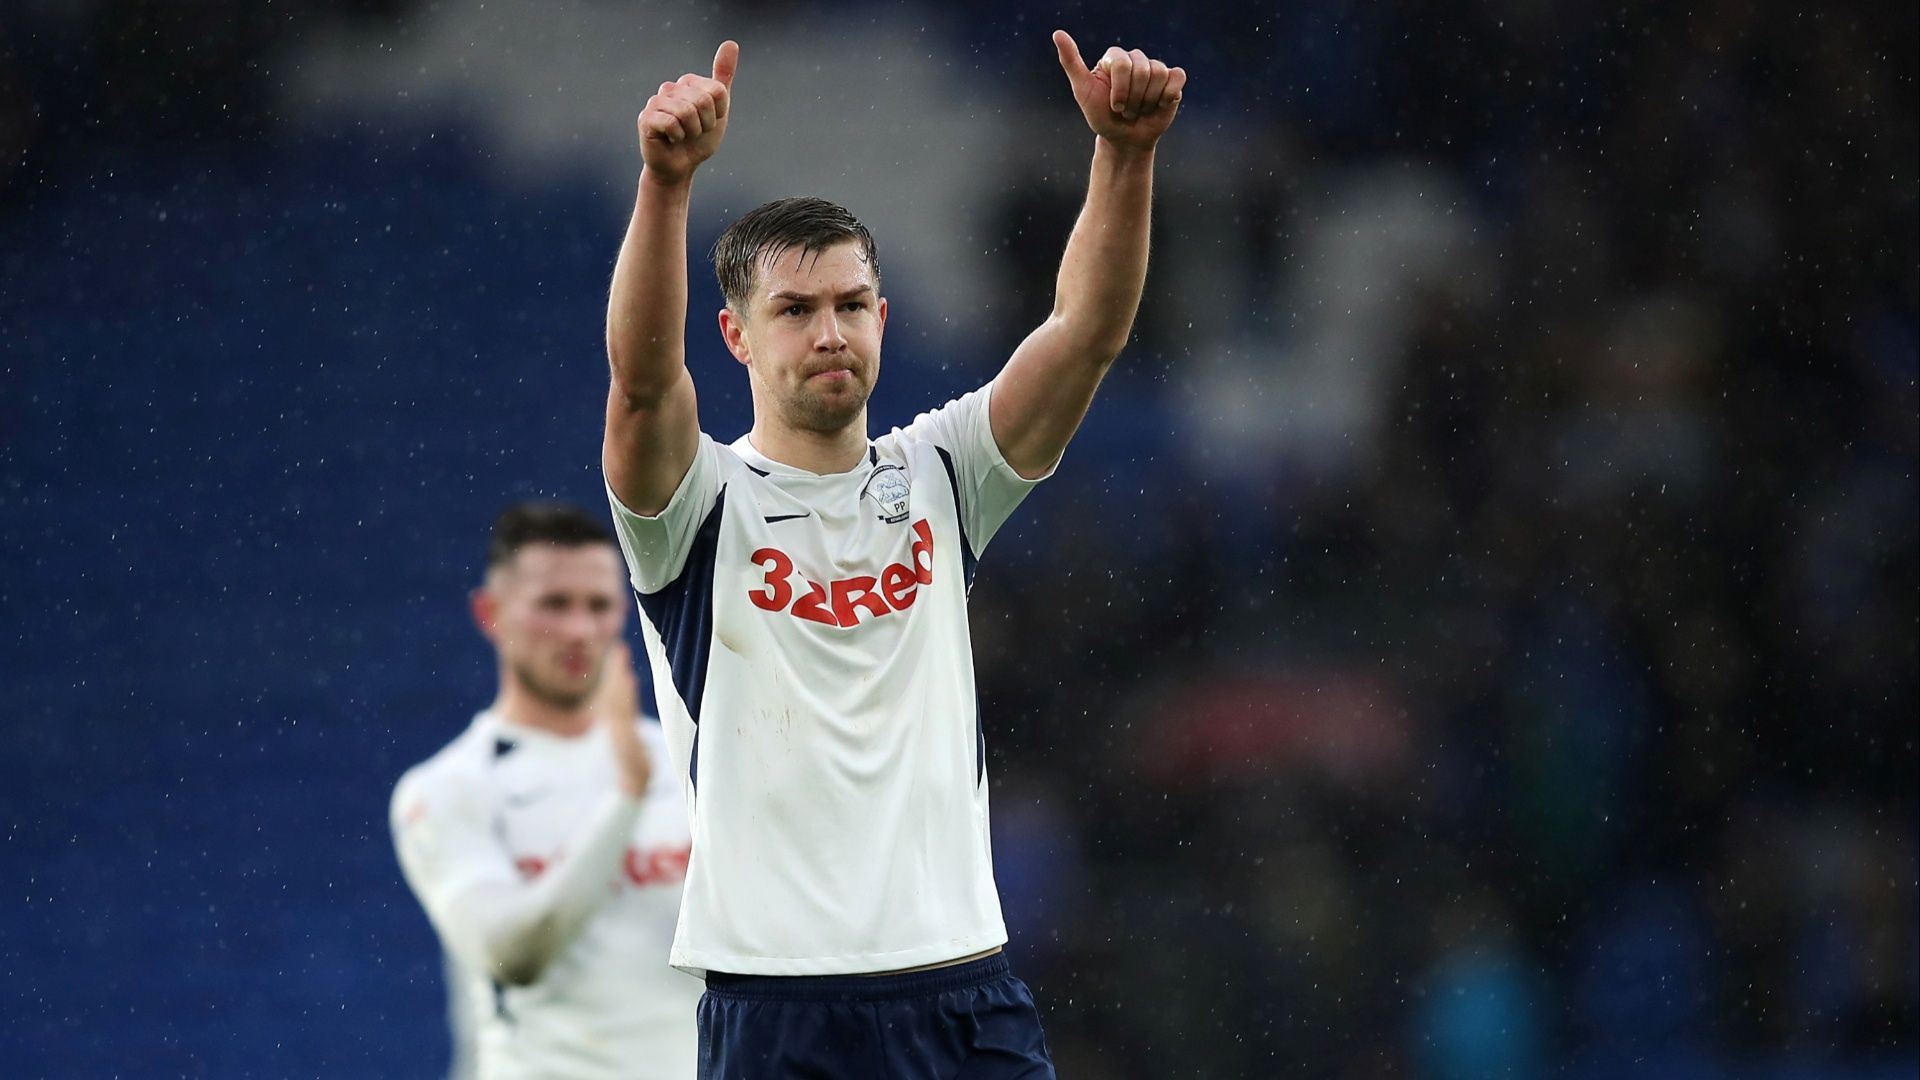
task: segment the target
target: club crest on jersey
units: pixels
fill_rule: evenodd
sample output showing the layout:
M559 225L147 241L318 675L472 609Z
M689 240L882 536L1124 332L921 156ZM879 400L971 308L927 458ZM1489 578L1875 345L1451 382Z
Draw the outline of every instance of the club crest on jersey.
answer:
M906 471L898 465L884 464L874 470L862 491L862 496L873 499L878 507L882 520L889 524L902 522L909 516L910 488Z

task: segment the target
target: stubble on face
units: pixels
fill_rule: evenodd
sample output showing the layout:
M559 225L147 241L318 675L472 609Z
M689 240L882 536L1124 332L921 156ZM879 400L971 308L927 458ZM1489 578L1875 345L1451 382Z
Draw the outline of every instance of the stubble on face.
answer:
M577 683L569 685L557 679L549 679L530 662L521 659L510 663L509 669L514 679L528 696L545 704L564 709L579 708L591 700L604 676L604 653L596 662L591 676L582 684Z
M869 389L856 374L842 380L848 384L844 388L816 389L811 384L816 380L804 377L792 392L780 400L782 418L790 427L821 434L835 433L858 421L862 414L869 396Z
M759 360L773 362L757 366L755 376L783 424L795 430L834 435L862 419L877 371L882 328L880 300L871 267L856 244L847 242L822 251L786 253L762 263L759 284L760 298L753 323ZM813 321L822 306L832 307L844 347L837 350L820 348L821 332ZM802 319L789 312L794 302L807 305L810 317ZM840 311L841 304L860 304L858 311Z

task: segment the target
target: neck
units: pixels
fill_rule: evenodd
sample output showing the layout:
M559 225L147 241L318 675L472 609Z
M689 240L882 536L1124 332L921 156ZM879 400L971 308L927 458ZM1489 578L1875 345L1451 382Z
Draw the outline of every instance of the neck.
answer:
M856 468L866 454L866 415L864 407L857 418L838 431L822 432L782 427L757 416L749 436L750 442L760 454L779 463L819 474L842 473Z
M568 737L583 735L592 727L592 714L587 703L569 707L536 697L510 677L503 674L498 694L492 706L492 711L509 723Z

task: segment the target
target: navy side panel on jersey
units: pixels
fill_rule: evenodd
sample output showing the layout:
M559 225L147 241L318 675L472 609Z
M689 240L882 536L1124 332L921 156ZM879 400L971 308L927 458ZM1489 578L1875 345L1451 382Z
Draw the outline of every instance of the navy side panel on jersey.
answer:
M963 580L969 594L974 579L977 562L975 550L967 531L957 478L957 471L950 453L946 448L935 446L944 467L953 499L956 527L961 536L963 561Z
M977 558L970 538L967 534L964 515L961 505L956 469L949 451L941 447L936 448L945 470L953 498L956 527L961 536L964 580L969 595L977 566ZM984 731L976 699L974 711L976 726L976 785L984 780Z
M724 511L726 491L724 487L716 496L712 508L693 539L679 577L652 594L635 593L639 603L662 638L674 686L696 727L689 765L688 784L697 782L698 728L712 636L713 612L713 591L720 525Z

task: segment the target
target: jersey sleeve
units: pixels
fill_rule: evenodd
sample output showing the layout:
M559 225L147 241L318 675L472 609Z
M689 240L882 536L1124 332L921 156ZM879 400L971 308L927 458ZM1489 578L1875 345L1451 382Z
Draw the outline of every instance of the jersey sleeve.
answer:
M1029 480L1019 475L1006 461L992 433L988 409L995 383L990 383L920 416L909 425L893 433L902 443L925 442L940 449L953 470L963 527L974 554L980 553L1028 493L1057 469L1058 460L1040 477Z
M392 825L403 872L450 952L478 970L521 986L536 980L606 899L641 808L640 801L610 789L551 867L534 868L527 882L494 830L492 815L481 792L446 775L428 778L413 772L397 786L391 806Z
M430 776L417 770L404 776L394 791L390 808L390 820L396 851L407 882L437 927L444 927L458 898L480 886L513 885L520 879L508 853L494 833L490 812L481 793L449 776Z
M695 458L665 507L655 517L638 514L626 507L608 484L607 490L618 537L634 587L643 593L652 594L672 583L682 573L694 538L715 503L724 482L720 449L704 431L699 437Z

